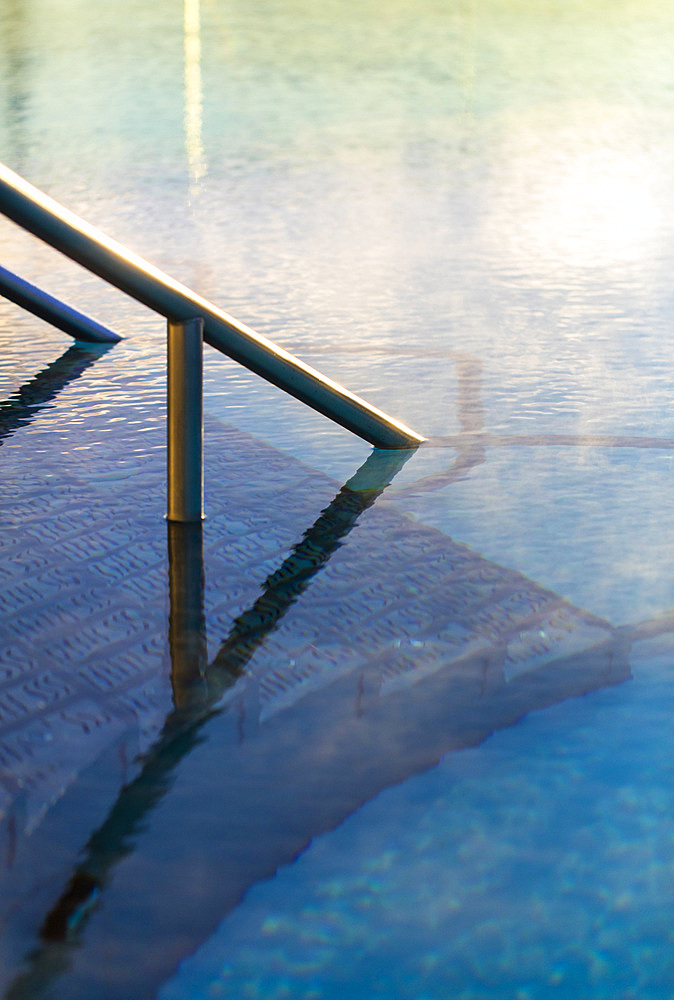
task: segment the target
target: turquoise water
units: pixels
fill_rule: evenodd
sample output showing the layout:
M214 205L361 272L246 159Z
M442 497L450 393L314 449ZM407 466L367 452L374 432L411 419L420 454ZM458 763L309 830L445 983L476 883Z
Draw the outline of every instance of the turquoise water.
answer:
M672 702L669 658L639 663L635 682L530 716L517 727L493 736L481 747L451 754L427 774L385 792L327 837L317 840L294 865L251 891L243 903L160 993L162 1000L196 997L334 998L341 997L461 998L660 997L671 995L674 964L672 953L672 769L668 733Z
M145 5L136 0L4 0L0 5L0 145L2 161L61 202L248 324L430 438L397 475L384 496L387 510L449 536L502 567L523 574L577 607L620 628L657 620L674 608L674 521L670 502L674 440L670 363L674 205L671 189L674 15L659 2L561 3L555 0L339 2L198 0ZM158 992L162 1000L207 996L320 997L660 997L672 995L672 774L668 757L671 656L665 626L657 645L631 647L631 681L545 709L377 795L270 879L254 885L213 935ZM124 419L142 399L144 432L161 428L164 381L163 322L0 219L2 263L126 336L6 447L34 439L37 456L50 453L49 428L92 426L87 448L101 446L106 418ZM367 457L369 447L212 352L206 352L206 416L230 424L341 485ZM0 385L3 400L61 353L64 337L4 304L0 311ZM218 737L204 739L204 767L216 768ZM327 486L307 524L333 496Z

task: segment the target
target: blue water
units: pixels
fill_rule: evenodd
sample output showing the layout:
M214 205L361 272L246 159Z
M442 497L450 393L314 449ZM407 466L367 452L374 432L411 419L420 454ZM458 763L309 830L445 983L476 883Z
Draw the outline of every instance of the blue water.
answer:
M592 4L551 0L394 0L390 3L210 0L149 4L134 0L4 0L0 5L0 159L67 206L248 324L428 437L385 493L389 509L437 530L617 627L652 621L674 608L674 524L671 500L674 437L670 353L674 227L672 117L674 14L656 0ZM478 746L451 753L436 767L380 794L272 878L253 887L215 933L158 993L163 1000L198 997L413 998L665 997L672 995L672 771L668 761L672 657L666 631L658 645L632 647L632 680L532 714ZM139 398L159 411L164 390L163 322L0 218L2 263L123 333L126 339L51 403L33 429L37 457L51 451L45 430L125 418ZM234 426L342 484L365 459L369 446L210 351L205 359L207 416ZM3 303L0 309L0 392L6 397L63 351L63 336Z
M671 659L654 656L638 662L635 682L530 716L517 726L493 736L481 747L451 754L427 774L383 793L330 835L317 840L295 864L250 891L243 903L160 993L161 1000L200 996L320 999L342 997L459 998L660 998L671 994L674 971L672 940L674 850L672 770L669 725L672 707Z

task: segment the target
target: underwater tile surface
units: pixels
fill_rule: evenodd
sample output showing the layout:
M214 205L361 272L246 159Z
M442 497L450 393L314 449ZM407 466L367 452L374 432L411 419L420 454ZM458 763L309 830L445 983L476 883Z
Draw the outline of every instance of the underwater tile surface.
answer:
M10 968L39 921L44 941L12 988L28 996L59 948L66 967L50 986L53 996L122 988L150 995L193 936L195 945L251 886L384 788L437 762L448 749L473 744L532 709L628 678L628 640L607 623L573 606L512 570L501 567L433 529L413 523L385 504L385 487L402 460L376 452L340 491L325 477L239 432L208 420L208 518L204 527L203 564L197 557L197 605L189 608L180 596L192 556L180 554L180 529L163 522L164 487L161 457L151 426L142 438L148 449L140 490L113 469L135 439L135 425L126 425L96 458L75 448L53 464L40 460L49 487L32 484L18 516L11 500L2 508L11 525L0 561L14 583L4 592L6 672L0 690L0 749L4 763L5 904L8 923L2 949ZM71 912L72 889L58 899L57 887L88 840L90 845L75 871L92 880L101 904ZM195 869L204 867L197 830L180 832L186 817L205 824L217 846L198 881L220 886L216 894L190 898ZM129 934L149 918L160 953L134 961ZM145 829L152 843L158 821L163 845L191 844L165 857L161 878L142 845ZM125 894L122 914L115 916L117 880L127 878L128 859L134 872L134 904ZM7 457L14 487L32 465L31 453L14 451ZM211 757L224 740L229 749L226 775L199 761L203 750ZM101 772L99 787L86 809L77 804L92 775ZM90 836L91 815L106 811L110 817ZM72 584L57 596L52 588L53 573ZM52 525L45 495L55 496L57 522ZM27 549L20 540L26 520L32 535ZM164 901L161 883L170 883L173 905ZM54 839L58 848L44 854L44 838ZM74 485L65 496L55 485L63 480ZM150 419L139 405L134 412L139 423ZM31 516L30 497L36 497L39 513ZM173 906L185 922L174 928Z

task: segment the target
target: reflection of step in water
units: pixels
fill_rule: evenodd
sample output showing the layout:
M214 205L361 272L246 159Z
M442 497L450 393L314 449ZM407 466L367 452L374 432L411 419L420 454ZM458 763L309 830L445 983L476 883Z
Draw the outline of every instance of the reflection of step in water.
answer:
M4 827L5 913L27 907L24 923L67 945L74 907L89 914L72 885L103 889L141 827L152 832L157 802L172 819L160 839L181 845L162 878L172 897L141 873L131 896L156 899L152 917L165 946L148 962L122 925L105 933L123 936L118 974L141 967L154 985L171 970L191 934L195 946L255 879L263 878L386 786L432 765L449 749L472 744L536 708L624 679L629 673L624 642L608 624L572 606L518 573L500 567L450 539L375 502L395 469L377 469L384 458L378 452L326 507L331 485L325 478L237 431L207 427L207 520L203 571L200 537L191 551L172 547L170 629L162 451L149 451L156 431L142 434L147 457L130 478L111 478L111 450L74 454L62 469L45 456L37 475L22 452L12 453L14 544L6 536L0 570L5 578L0 727ZM188 885L195 851L202 875L218 886L217 898L195 899ZM200 817L216 835L204 859L195 825ZM108 802L122 789L106 821L92 774L99 774ZM184 892L185 926L172 930L169 916ZM225 766L204 765L204 747L218 746ZM111 445L119 455L135 436L122 430ZM144 995L135 981L128 980L129 995ZM55 829L53 858L44 848ZM84 788L94 801L90 807L80 799ZM58 486L44 487L47 470ZM205 633L216 655L206 656ZM89 840L72 877L72 864Z

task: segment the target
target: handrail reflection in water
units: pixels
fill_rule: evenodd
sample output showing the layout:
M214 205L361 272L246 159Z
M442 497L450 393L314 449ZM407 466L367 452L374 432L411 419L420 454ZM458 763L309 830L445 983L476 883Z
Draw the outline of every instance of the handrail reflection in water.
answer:
M199 744L204 725L219 712L218 701L243 673L246 663L357 523L361 514L373 505L414 451L374 451L307 531L278 570L266 578L260 598L234 622L227 637L211 664L207 666L204 608L203 523L167 522L170 596L169 634L174 710L167 716L157 741L144 756L140 774L119 795L102 826L91 837L84 850L84 856L55 905L46 916L40 930L42 945L29 958L29 970L18 976L6 995L6 1000L40 996L69 966L68 954L77 946L80 933L116 865L135 848L133 838L172 786L175 769Z
M32 422L40 411L45 407L70 383L77 379L113 345L105 344L81 346L77 344L67 349L62 355L13 393L6 401L0 402L0 446L3 439Z

